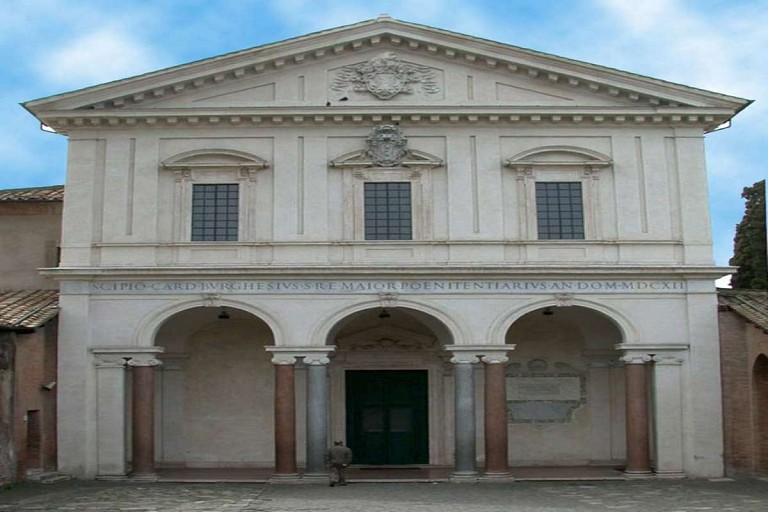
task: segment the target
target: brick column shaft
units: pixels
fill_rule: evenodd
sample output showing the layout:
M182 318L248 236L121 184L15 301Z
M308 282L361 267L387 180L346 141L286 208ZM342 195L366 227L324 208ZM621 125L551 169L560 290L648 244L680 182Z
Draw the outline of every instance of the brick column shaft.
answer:
M647 366L644 362L640 363L627 361L626 370L626 391L627 401L626 405L627 415L626 421L627 439L627 462L626 473L642 475L651 473L649 450L649 417L647 391Z
M297 474L296 451L296 424L294 370L294 364L275 364L275 475L293 475Z
M137 476L155 475L154 409L154 364L131 363L132 371L132 475Z
M490 476L497 475L508 475L508 437L507 430L505 366L502 361L486 362L485 367L485 426L485 474Z

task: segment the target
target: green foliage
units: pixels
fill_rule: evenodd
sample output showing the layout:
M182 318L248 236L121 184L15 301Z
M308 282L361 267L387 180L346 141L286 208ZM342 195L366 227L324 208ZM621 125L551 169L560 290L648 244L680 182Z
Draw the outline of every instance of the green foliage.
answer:
M737 225L734 240L734 254L729 263L740 268L732 277L731 284L734 289L747 289L768 290L768 247L766 239L766 181L762 180L751 187L745 187L741 195L746 201L745 213L741 222Z

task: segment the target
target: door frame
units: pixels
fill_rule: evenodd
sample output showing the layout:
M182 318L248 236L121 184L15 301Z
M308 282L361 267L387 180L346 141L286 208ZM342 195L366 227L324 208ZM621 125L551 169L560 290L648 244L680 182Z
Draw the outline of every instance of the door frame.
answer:
M368 373L372 379L374 374L378 374L378 378L382 379L385 386L389 384L385 375L394 378L399 375L405 380L414 380L413 384L418 384L419 392L423 397L407 406L416 406L420 411L419 417L412 417L414 422L411 432L419 452L418 458L423 460L412 462L394 462L390 460L382 463L369 462L360 462L361 464L375 466L422 466L429 463L429 451L431 432L429 420L430 400L429 371L425 369L406 368L408 369L349 369L344 372L344 389L348 392L353 373L357 375L355 379L361 384L364 379L363 373ZM356 432L358 436L363 436L362 425L349 423L350 399L349 395L345 393L345 401L344 405L346 413L345 432L348 446L352 446L354 441L359 441L362 439L350 439ZM390 411L398 406L385 399L382 405ZM387 443L392 441L392 432L387 429ZM352 409L362 413L363 407L356 407ZM392 454L389 443L388 450L390 458ZM384 418L390 418L388 413Z

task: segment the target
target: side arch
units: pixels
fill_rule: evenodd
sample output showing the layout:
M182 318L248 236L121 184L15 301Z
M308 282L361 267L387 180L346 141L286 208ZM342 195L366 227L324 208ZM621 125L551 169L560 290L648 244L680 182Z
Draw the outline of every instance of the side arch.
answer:
M507 333L513 324L526 314L542 308L559 306L554 298L538 299L526 303L511 312L500 315L491 326L488 339L494 344L504 344ZM620 311L600 303L588 300L574 298L571 306L579 306L599 312L615 323L621 333L624 344L636 343L638 339L637 331L633 324Z
M274 339L275 345L282 345L284 338L282 330L275 314L262 307L257 307L251 304L221 297L214 306L202 299L188 300L174 303L154 311L142 320L134 333L133 346L146 347L153 346L158 330L173 315L186 310L198 307L229 307L242 310L251 314L263 321L271 329Z

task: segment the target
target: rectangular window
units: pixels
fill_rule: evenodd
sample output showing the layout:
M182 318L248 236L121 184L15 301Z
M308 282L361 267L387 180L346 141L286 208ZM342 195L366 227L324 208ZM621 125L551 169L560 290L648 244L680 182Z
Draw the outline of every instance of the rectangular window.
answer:
M582 188L580 182L536 182L536 198L538 233L538 239L542 240L555 239L585 239L584 228Z
M192 193L191 241L238 241L239 193L239 184L194 184Z
M364 210L365 240L412 240L412 232L411 182L369 182L364 184Z

